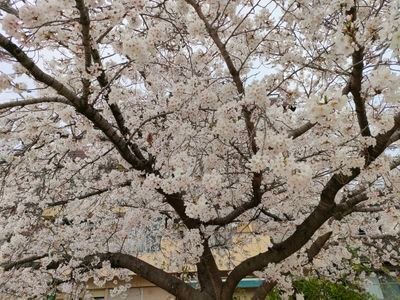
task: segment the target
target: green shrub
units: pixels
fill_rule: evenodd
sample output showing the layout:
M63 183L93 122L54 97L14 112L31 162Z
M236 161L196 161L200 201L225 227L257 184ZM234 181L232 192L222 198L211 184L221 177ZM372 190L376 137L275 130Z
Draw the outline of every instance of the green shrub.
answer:
M294 282L294 286L295 292L303 294L305 300L373 300L374 298L368 294L359 290L356 286L344 283L334 283L327 280L313 278L311 279L305 279L299 280ZM275 289L267 298L269 300L280 300L279 291ZM295 299L294 295L291 299Z
M335 300L359 300L372 299L369 295L364 292L359 291L355 286L348 285L343 283L334 283L327 280L315 279L309 279L307 280L300 280L295 282L294 286L297 293L302 293L305 299L308 300L330 299Z

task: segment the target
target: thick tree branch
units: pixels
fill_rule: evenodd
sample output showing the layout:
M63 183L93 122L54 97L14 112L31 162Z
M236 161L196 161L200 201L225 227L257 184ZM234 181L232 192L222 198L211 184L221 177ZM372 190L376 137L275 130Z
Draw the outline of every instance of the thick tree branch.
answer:
M37 80L51 87L61 95L68 99L74 106L79 106L80 102L79 97L77 97L75 93L53 77L49 75L44 72L25 54L23 50L11 41L12 40L7 38L2 34L0 32L0 46L11 54L21 65L25 67L30 74Z
M398 167L399 165L400 167L400 156L398 156L394 158L390 164L390 169L392 170Z
M84 50L85 71L88 72L91 65L91 57L92 57L90 29L90 20L88 8L85 5L84 0L76 0L75 3L80 15L79 20L80 26L81 24L82 43ZM84 73L82 80L83 88L83 92L82 99L86 102L88 102L88 98L90 93L90 79L86 78Z
M100 254L93 257L92 259L96 259L97 256L103 261L110 261L112 268L122 268L127 269L135 273L175 296L181 299L206 300L211 298L205 293L201 293L193 288L188 284L168 273L145 262L140 259L130 255L119 253L108 253L104 254Z
M81 267L101 267L101 263L108 260L113 268L123 268L131 271L181 299L186 299L205 300L210 299L208 294L200 292L173 275L153 266L138 258L127 254L117 253L100 253L102 254L91 255L82 259ZM9 271L14 268L37 267L39 263L37 261L48 256L48 254L41 255L37 255L25 258L14 262L2 264L1 266L5 271ZM49 269L57 269L61 264L66 263L68 259L65 260L55 261L49 264L46 268Z
M117 103L109 103L109 94L111 90L110 83L108 79L104 70L101 58L98 50L94 47L92 49L92 53L93 61L100 67L101 71L97 79L102 90L103 95L105 100L108 105L117 124L119 130L125 138L129 133L129 129L125 125L125 120L121 111Z
M260 190L261 182L262 178L260 173L255 173L253 176L252 183L253 191L253 195L250 201L245 202L239 206L231 212L225 216L213 219L205 223L205 225L216 225L223 226L231 222L248 210L257 207L261 203L262 195L263 194Z
M342 94L346 95L350 92L352 94L355 105L356 113L361 135L364 136L371 136L371 132L369 126L365 104L365 100L361 94L363 76L364 60L364 47L358 46L358 49L353 52L352 57L352 70L350 78L347 86L343 89ZM350 17L349 23L353 25L357 18L357 8L354 6L347 11L346 10L346 15ZM348 33L354 41L356 38L356 34L357 30L355 26L347 25L346 24Z
M213 255L209 247L207 240L203 242L204 251L200 258L200 262L197 265L197 269L198 279L202 290L208 293L212 298L209 299L218 299L221 292L222 286L221 273L217 266Z
M68 105L72 105L71 102L66 99L62 97L43 97L41 98L33 98L27 99L15 100L3 103L0 103L0 109L7 109L17 107L23 107L23 106L39 104L46 103L60 103Z
M252 300L265 300L268 294L273 290L277 283L274 281L264 281L262 285L256 289L252 298Z
M388 146L389 145L399 140L400 138L400 130L398 130L394 132L388 142Z
M366 109L365 103L365 99L362 97L361 93L363 74L364 62L363 64L364 54L364 48L360 48L360 49L353 52L352 57L353 68L350 79L348 84L343 91L343 94L346 95L350 92L352 94L355 106L356 113L361 135L364 136L371 136L371 132L369 126Z
M77 109L79 112L85 116L95 124L109 139L116 147L116 148L121 155L134 169L144 171L151 172L151 166L148 161L139 159L131 150L128 143L126 142L124 138L120 136L102 115L96 110L92 106L88 105Z
M167 194L161 189L157 189L157 193L158 192L165 197L165 202L167 202L175 211L184 224L188 229L199 228L202 223L199 219L195 219L188 216L187 217L186 211L186 207L184 202L182 193L168 194Z
M283 220L282 218L277 215L270 212L269 211L262 207L260 210L260 214L261 213L271 218L276 222L282 222Z
M307 122L307 123L295 129L291 130L288 132L288 136L294 139L298 138L299 137L311 129L317 124L315 123Z
M225 216L216 218L205 222L187 216L185 212L186 208L181 194L173 194L169 195L164 193L162 190L158 190L158 192L166 197L166 202L170 204L174 209L177 213L185 225L189 228L197 228L201 225L216 226L223 226L228 224L234 220L248 210L258 206L261 202L262 195L263 193L260 189L262 179L260 173L255 173L252 180L253 194L251 201L245 202L229 213Z
M366 158L365 166L369 165L390 145L390 141L393 140L392 138L395 134L400 128L400 113L397 113L394 117L394 124L392 128L386 132L380 134L375 137L376 143L375 147L370 147L368 151L368 155Z
M308 258L310 262L314 259L314 257L318 255L318 254L322 249L331 236L333 232L331 231L330 231L318 237L306 251L307 253Z
M19 14L18 10L11 6L10 1L8 0L2 0L4 1L0 1L0 10L2 10L17 17L19 16Z
M48 256L47 254L43 254L41 255L36 255L25 258L17 261L6 263L4 263L0 265L4 270L5 271L9 271L14 268L20 268L26 266L31 266L32 263Z

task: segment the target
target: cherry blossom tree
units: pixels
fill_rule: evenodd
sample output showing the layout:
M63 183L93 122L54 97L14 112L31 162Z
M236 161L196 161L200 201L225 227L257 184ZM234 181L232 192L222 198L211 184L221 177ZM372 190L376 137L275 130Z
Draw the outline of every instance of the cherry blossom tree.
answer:
M357 262L352 249L367 257L376 269L383 263L398 265L400 221L399 189L400 85L400 2L396 0L103 0L2 0L0 4L1 13L0 134L0 252L1 256L0 291L21 297L45 295L56 288L64 292L80 291L90 277L99 282L118 276L124 278L133 272L181 299L231 299L236 286L246 276L258 276L266 282L255 292L254 299L262 299L276 285L290 292L291 278L315 274L333 277L352 276L351 263ZM215 257L216 250L230 252L227 238L238 224L251 224L254 236L267 235L271 237L263 252L237 263L228 274L219 269ZM158 224L163 237L175 241L169 264L183 272L185 266L193 265L199 288L194 288L178 276L168 273L168 267L152 265L141 258L138 242L143 235L151 235L154 224Z

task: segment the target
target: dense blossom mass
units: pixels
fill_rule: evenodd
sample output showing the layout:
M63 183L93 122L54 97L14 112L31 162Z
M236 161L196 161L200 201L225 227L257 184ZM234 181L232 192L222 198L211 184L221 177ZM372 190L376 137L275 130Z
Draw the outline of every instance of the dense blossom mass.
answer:
M0 2L0 96L0 292L21 297L48 295L56 291L77 295L83 291L89 278L100 284L117 276L125 279L132 271L182 299L230 299L238 281L247 276L258 276L266 281L256 292L259 300L273 285L292 294L291 279L318 274L334 278L363 278L355 267L363 256L370 270L399 265L400 203L399 149L400 127L400 1L396 0L217 0L12 0ZM229 259L232 232L244 224L251 224L252 231L248 239L267 234L271 239L260 254L232 265L230 274L221 273L215 260L215 252L222 252ZM154 242L172 241L168 264L152 265L142 260L144 236ZM177 273L185 272L189 266L195 267L199 290L167 272L172 269Z

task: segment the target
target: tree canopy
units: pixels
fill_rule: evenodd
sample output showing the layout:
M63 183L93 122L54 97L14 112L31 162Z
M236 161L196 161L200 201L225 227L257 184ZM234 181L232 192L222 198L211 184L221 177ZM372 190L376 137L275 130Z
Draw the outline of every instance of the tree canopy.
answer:
M103 0L2 0L0 4L1 18L0 41L0 270L0 291L21 297L46 295L55 288L66 293L78 293L90 277L100 281L119 276L123 278L131 271L181 299L231 299L236 286L246 276L258 276L266 282L257 289L254 298L261 299L276 285L291 292L291 276L322 275L334 278L355 276L351 265L359 260L355 252L367 257L375 269L384 263L396 266L399 262L400 206L399 146L400 130L400 2L396 0ZM215 259L216 250L229 252L229 237L239 224L251 224L253 236L268 235L271 239L262 252L236 264L228 274L219 269ZM166 266L153 265L141 258L140 239L157 231L175 243L169 264L182 271L188 264L196 267L197 289L170 273Z

